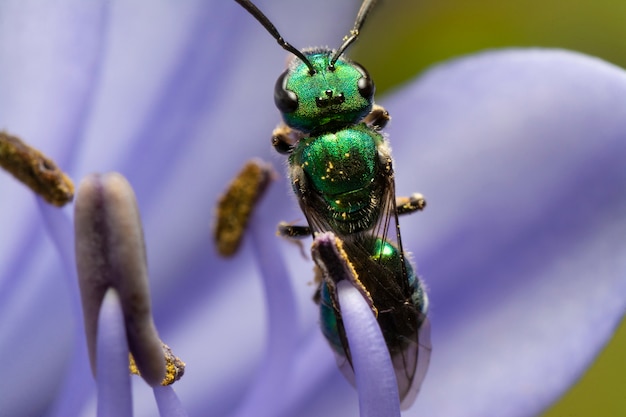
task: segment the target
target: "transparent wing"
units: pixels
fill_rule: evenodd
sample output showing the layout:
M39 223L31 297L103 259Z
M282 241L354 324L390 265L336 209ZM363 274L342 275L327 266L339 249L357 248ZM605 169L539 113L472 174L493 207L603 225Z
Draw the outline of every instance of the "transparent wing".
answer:
M431 329L429 320L422 313L418 313L418 322L421 321L421 325L417 331L416 339L411 341L400 351L392 354L391 358L397 382L401 408L403 410L408 409L414 402L419 392L429 366L432 348L430 335ZM349 348L344 335L342 341L346 355L342 355L335 352L335 358L338 367L350 384L356 387L354 371L349 356Z
M410 344L401 354L393 356L392 360L396 375L401 403L401 409L406 410L413 404L419 392L429 366L432 348L430 338L430 324L428 318L424 317L418 332L418 342Z

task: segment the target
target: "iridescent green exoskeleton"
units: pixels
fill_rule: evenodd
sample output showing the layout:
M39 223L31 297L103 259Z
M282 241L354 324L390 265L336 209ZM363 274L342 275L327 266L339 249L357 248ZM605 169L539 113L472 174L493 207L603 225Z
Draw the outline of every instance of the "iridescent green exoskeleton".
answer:
M279 153L288 155L290 181L308 225L304 226L281 224L278 231L285 236L298 237L330 231L341 240L346 254L356 273L354 281L363 288L382 331L394 365L403 409L412 404L427 370L431 348L427 315L428 303L424 287L402 249L398 215L423 209L425 201L419 194L396 202L393 163L388 141L380 132L390 119L386 109L374 104L375 85L365 68L343 56L344 51L358 36L365 19L373 6L375 0L364 0L358 13L354 27L338 49L316 48L298 50L284 40L275 27L259 9L248 0L235 0L264 26L283 48L295 55L285 72L280 75L275 86L274 100L284 122L273 131L272 144ZM320 305L320 319L323 332L336 353L340 367L349 378L353 379L349 346L344 331L339 305L333 290L336 278L320 271L321 279L315 299Z

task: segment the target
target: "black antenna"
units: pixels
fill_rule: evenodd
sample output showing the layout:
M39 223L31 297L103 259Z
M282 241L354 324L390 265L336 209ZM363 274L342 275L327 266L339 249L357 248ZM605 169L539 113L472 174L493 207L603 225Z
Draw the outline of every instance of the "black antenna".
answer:
M337 50L331 59L329 67L332 69L334 65L338 59L343 53L358 37L362 26L369 13L372 9L376 1L377 0L364 0L361 6L357 15L355 23L353 29L350 31L348 36L344 37L344 42Z
M305 63L309 69L309 74L313 76L316 72L313 66L303 53L284 40L276 28L266 16L249 0L234 0L239 4L261 23L266 29L277 41L282 48L292 53Z

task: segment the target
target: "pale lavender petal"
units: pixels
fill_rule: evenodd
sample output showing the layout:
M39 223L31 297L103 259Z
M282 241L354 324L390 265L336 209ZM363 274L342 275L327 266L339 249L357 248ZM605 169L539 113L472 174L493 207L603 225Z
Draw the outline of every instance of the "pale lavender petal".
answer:
M128 354L129 349L126 340L126 330L124 324L124 316L119 297L116 290L110 288L104 296L98 319L97 354L97 377L98 402L97 417L132 417L132 403L130 377L128 366L129 359Z
M72 360L57 395L56 400L48 415L61 417L71 415L77 415L83 405L94 388L93 380L89 374L88 359L80 299L77 283L75 261L73 227L69 218L64 212L44 202L41 198L37 198L38 206L48 232L55 245L64 267L67 272L64 283L70 295L70 305L74 322L74 344L71 355Z
M107 2L102 1L59 0L43 3L34 0L8 0L0 4L0 71L3 75L0 80L0 126L14 132L52 157L63 167L69 162L69 158L78 149L76 141L80 138L99 76L98 68L100 63L107 19Z
M261 274L267 315L267 339L264 359L256 377L249 390L242 399L239 406L233 415L242 417L251 415L260 416L275 416L280 403L271 398L273 393L287 390L292 383L291 372L297 352L297 342L299 334L299 323L295 296L287 269L279 249L279 242L276 236L276 225L265 221L271 209L266 198L262 196L250 219L248 234L251 243L253 255ZM274 171L267 174L276 176ZM269 187L276 185L270 182ZM269 165L268 170L274 170Z
M59 380L64 376L69 357L69 352L72 346L73 326L67 319L71 314L67 292L61 277L63 271L57 253L49 242L45 242L47 251L38 254L40 262L30 260L31 253L26 251L14 260L15 264L5 271L6 285L0 285L0 353L6 358L10 358L4 366L7 377L0 380L0 402L3 411L12 416L31 415L41 415L56 393ZM34 249L39 248L35 239L30 243Z
M424 192L429 204L425 213L401 220L405 247L414 253L419 272L431 286L434 357L417 404L407 415L476 416L519 416L536 414L572 383L609 337L625 309L624 244L626 116L624 72L603 63L570 53L517 51L469 58L437 69L387 102L393 118L389 129L396 159L396 175L399 193ZM218 261L210 251L208 224L217 195L241 162L253 155L270 155L269 132L278 119L271 102L274 78L280 73L285 54L254 20L233 3L196 1L175 7L159 0L150 8L127 2L112 3L115 33L107 38L107 57L100 84L98 71L76 78L77 88L60 88L39 73L32 77L35 93L23 94L29 103L11 102L17 94L0 96L0 129L17 123L37 144L59 139L53 155L68 161L75 150L79 156L73 171L78 177L98 167L124 171L139 190L139 203L147 213L146 226L156 321L182 345L181 357L195 365L177 391L197 415L223 415L236 407L263 357L264 323L261 313L264 301L249 246L242 251L241 262ZM49 323L47 302L60 317L70 317L67 289L58 289L63 265L51 243L43 238L30 195L0 176L0 187L12 204L0 204L0 218L16 219L3 227L0 255L0 307L27 319L16 323ZM298 378L284 391L268 394L267 403L276 404L276 415L350 415L356 412L355 394L335 369L315 321L316 310L310 298L311 262L304 262L296 249L281 244L305 325L294 365ZM334 2L319 14L334 18L291 19L295 10L301 14L302 4L261 4L289 41L334 43L333 33L342 34ZM280 220L297 220L302 217L285 195L287 185L281 182L269 201L268 228ZM81 67L94 68L101 47L86 36ZM0 321L0 351L4 353L5 334L13 341L32 332L31 327L5 327ZM25 369L58 378L63 359L41 366L38 360ZM72 325L59 326L50 341L50 352L69 351L62 343ZM21 74L6 66L30 57L32 48L22 57L3 61L11 76L0 81L0 88ZM29 371L11 380L17 392L27 393L20 382L31 380ZM59 105L51 107L48 91L35 91L42 86L59 93ZM44 390L32 408L39 411L51 395ZM83 8L77 22L88 22L96 15ZM84 147L72 147L87 122ZM13 28L0 11L0 33ZM63 106L65 94L78 97L76 106ZM50 78L65 74L66 68L55 66ZM95 105L89 105L93 86L98 85ZM11 11L19 3L6 1L1 7ZM4 102L17 106L15 112L4 112ZM47 40L33 29L33 39ZM37 314L24 310L35 303ZM278 348L294 349L290 341ZM289 320L277 322L289 330ZM35 115L22 111L31 105ZM47 53L35 61L51 59Z
M0 89L0 129L8 129L52 157L65 169L83 127L85 113L88 109L97 75L106 18L106 1L96 1L87 3L80 1L49 2L44 5L37 1L5 1L0 4ZM7 176L0 174L0 185L3 191L3 202L0 206L0 218L11 220L3 223L3 233L4 239L0 240L0 265L12 265L16 253L30 252L32 258L39 258L37 248L33 247L32 239L41 240L41 226L33 206L30 191ZM2 273L0 281L5 279Z
M321 389L333 391L339 391L345 394L341 399L341 403L353 405L356 416L357 405L357 396L353 388L345 379L338 369L332 350L319 328L319 322L307 330L307 337L302 338L298 347L298 354L296 362L292 370L292 380L298 382L290 385L284 394L284 398L276 415L288 417L297 414L301 416L314 416L323 415L333 410L332 397L330 402L315 400L320 394ZM319 312L316 304L316 310L311 312L312 316L319 317Z
M355 378L359 399L360 417L383 417L400 416L400 404L396 378L387 347L378 323L372 312L371 308L358 290L348 280L342 280L337 285L337 295L353 362Z
M405 247L413 252L420 272L430 287L434 351L430 369L411 415L464 416L525 416L537 414L566 390L578 378L612 334L624 314L626 303L626 192L626 75L623 70L591 57L559 50L510 50L469 57L438 67L387 101L393 120L389 130L396 157L396 175L399 193L423 192L429 204L424 213L401 220Z
M14 132L56 159L64 169L71 156L88 110L101 49L106 10L104 1L54 1L43 4L37 1L3 1L0 7L0 128ZM6 415L41 415L58 388L71 354L73 324L67 288L62 281L72 273L64 269L55 247L46 238L42 222L30 191L10 177L0 172L2 235L0 242L0 356L13 358L5 364L4 373L14 376L0 380L0 402ZM46 346L46 355L41 355L41 346Z
M160 417L187 417L188 415L180 400L171 386L157 386L153 388L154 396L158 406Z

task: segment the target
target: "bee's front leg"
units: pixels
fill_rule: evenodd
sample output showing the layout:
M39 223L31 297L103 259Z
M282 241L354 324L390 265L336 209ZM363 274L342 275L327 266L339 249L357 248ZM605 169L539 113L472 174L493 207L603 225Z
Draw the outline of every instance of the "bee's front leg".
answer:
M366 124L376 130L380 130L384 128L391 118L387 110L383 107L379 105L374 104L371 111L363 120Z
M277 127L275 128L272 134L272 145L278 153L283 154L289 154L293 151L294 147L298 140L304 136L302 133L282 123Z

